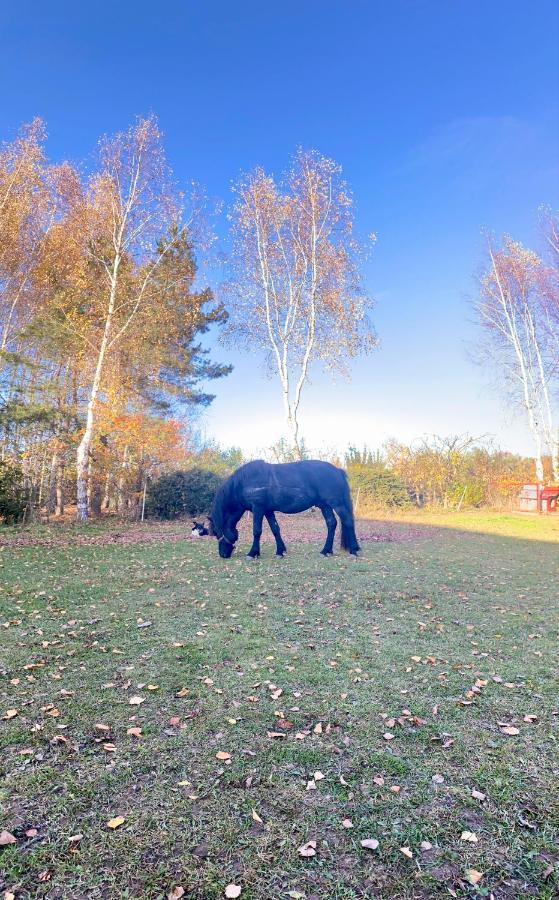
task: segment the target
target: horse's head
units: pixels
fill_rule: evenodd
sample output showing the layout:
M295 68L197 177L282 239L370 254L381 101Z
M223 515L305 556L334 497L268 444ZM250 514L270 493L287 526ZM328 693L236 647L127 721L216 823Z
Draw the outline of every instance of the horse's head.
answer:
M209 518L210 534L217 538L220 558L227 559L231 557L238 539L238 532L236 526L242 511L238 515L236 508L232 508L227 498L226 489L227 481L217 492Z
M235 548L235 545L238 539L238 532L231 517L225 517L224 521L216 521L214 517L209 517L210 529L210 534L218 539L219 556L224 559L230 558Z

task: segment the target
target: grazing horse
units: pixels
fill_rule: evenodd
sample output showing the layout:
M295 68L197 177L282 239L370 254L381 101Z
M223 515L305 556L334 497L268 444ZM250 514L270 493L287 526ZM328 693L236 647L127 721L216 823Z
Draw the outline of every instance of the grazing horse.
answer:
M276 541L276 555L283 556L286 550L274 511L292 514L301 512L316 506L322 511L327 527L327 538L321 553L326 556L332 555L336 523L335 510L341 520L341 546L355 557L360 549L355 533L353 509L346 472L326 462L311 460L282 464L269 464L259 459L241 466L218 489L209 518L211 533L219 540L219 557L230 558L238 538L237 524L245 511L250 510L253 515L253 542L248 558L259 558L263 518L267 520Z

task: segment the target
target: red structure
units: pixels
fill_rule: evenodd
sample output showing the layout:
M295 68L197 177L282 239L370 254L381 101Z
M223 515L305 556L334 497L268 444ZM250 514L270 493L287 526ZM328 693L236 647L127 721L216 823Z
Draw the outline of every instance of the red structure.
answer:
M519 496L519 507L521 511L541 513L547 514L559 512L559 484L546 486L540 483L524 484Z

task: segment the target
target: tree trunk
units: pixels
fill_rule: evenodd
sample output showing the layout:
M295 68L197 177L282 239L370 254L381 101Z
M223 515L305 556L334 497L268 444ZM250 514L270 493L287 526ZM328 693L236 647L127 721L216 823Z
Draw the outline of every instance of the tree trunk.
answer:
M61 517L64 513L64 490L65 468L65 459L64 450L60 453L56 476L56 496L55 509L54 511L55 517Z
M89 464L89 458L94 434L95 410L97 399L100 389L104 363L113 322L120 258L118 252L114 261L111 277L111 282L107 312L104 329L88 404L85 430L77 450L77 515L78 521L86 521L88 517L87 486L87 479Z
M52 455L49 475L48 492L46 507L48 516L50 516L54 514L56 506L56 495L57 475L59 464L59 457L58 450L55 450Z
M126 473L128 466L128 446L125 446L123 456L117 490L117 509L120 514L124 513L126 506Z

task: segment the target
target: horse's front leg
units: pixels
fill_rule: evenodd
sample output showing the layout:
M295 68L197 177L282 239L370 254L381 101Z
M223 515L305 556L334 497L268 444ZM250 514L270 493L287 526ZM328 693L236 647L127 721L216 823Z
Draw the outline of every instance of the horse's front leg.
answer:
M253 509L253 544L246 557L254 559L260 557L260 540L262 532L262 527L264 512L262 509Z
M288 551L282 538L279 525L273 511L265 513L266 518L276 542L276 555L282 557Z

